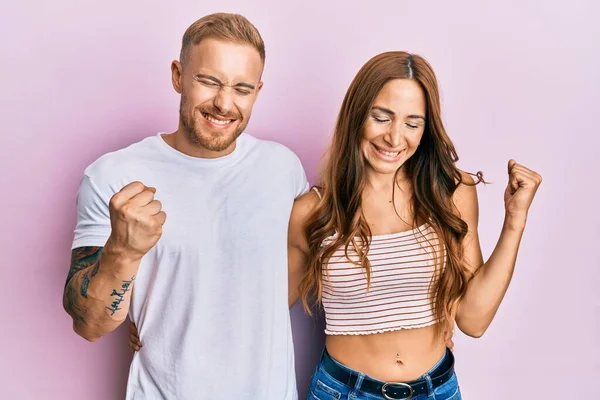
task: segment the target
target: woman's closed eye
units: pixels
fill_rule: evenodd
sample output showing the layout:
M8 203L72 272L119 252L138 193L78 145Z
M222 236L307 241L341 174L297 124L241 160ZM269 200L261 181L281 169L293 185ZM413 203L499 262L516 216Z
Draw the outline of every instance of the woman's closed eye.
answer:
M375 115L371 115L371 116L376 122L381 123L385 123L390 122L390 119L385 117L380 117Z

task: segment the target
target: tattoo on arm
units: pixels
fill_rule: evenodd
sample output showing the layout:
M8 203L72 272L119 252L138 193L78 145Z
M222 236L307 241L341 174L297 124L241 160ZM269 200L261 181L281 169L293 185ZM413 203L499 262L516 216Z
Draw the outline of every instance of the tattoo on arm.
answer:
M87 298L90 281L98 272L100 265L100 255L103 247L82 247L72 250L72 256L71 266L65 286L65 295L66 307L76 323L87 324L84 317L87 313L86 309L79 301L83 298ZM129 280L123 281L120 289L113 289L111 295L114 299L109 307L105 307L111 312L111 316L121 309L119 306L122 302L127 292L129 292L132 284L135 279L135 276ZM68 284L76 274L85 269L81 277L81 284L78 291Z
M102 251L102 247L81 247L79 248L73 249L72 254L71 262L71 266L66 280L65 287L66 287L73 276L78 272L86 268L95 263L98 259Z
M132 283L135 278L135 276L130 279L131 280L123 281L120 292L113 288L112 294L111 292L111 297L115 297L115 300L112 302L110 307L105 307L111 312L111 316L115 314L116 311L121 310L119 307L120 304L124 299L125 294L128 292Z
M76 324L88 325L85 319L88 310L80 303L81 299L80 295L87 298L87 290L91 273L92 278L97 273L99 265L99 257L101 253L102 247L81 247L73 250L72 253L71 265L65 285L65 293L64 300L66 309L73 319ZM68 285L71 280L76 273L96 263L90 271L86 271L83 276L81 286L79 292L73 287Z
M94 263L92 268L89 270L85 271L83 275L82 280L80 291L81 296L82 296L87 299L87 292L90 281L90 276L93 277L97 274L100 264L100 260L97 259Z
M80 324L87 325L84 317L87 313L86 308L82 306L79 302L79 296L76 290L71 287L72 286L67 286L65 295L66 301L66 308L76 324Z

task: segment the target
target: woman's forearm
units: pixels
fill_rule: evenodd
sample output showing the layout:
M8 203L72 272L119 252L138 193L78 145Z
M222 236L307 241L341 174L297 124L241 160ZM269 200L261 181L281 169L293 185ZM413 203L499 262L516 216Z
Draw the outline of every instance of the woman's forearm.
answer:
M480 337L490 325L503 299L512 278L516 262L518 251L525 226L526 218L507 215L498 241L490 257L479 269L475 275L469 282L467 292L459 304L456 316L457 325L465 334L475 337Z

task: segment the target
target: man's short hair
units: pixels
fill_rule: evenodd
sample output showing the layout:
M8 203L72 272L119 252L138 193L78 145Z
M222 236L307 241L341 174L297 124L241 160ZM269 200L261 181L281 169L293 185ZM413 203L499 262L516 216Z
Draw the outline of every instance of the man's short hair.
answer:
M215 13L203 17L192 24L186 31L183 36L180 56L180 61L183 66L188 57L190 48L198 44L204 39L210 38L228 41L235 43L249 45L255 48L258 52L263 63L265 62L265 46L262 38L259 32L253 24L242 15L230 13Z

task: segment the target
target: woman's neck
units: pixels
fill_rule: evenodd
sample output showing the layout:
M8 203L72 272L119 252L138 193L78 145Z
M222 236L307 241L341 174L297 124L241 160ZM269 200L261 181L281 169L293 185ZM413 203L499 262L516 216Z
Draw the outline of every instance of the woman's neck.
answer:
M371 170L367 175L367 181L364 195L389 198L391 200L393 194L399 190L406 193L410 188L411 184L406 174L402 168L397 174L381 174Z

